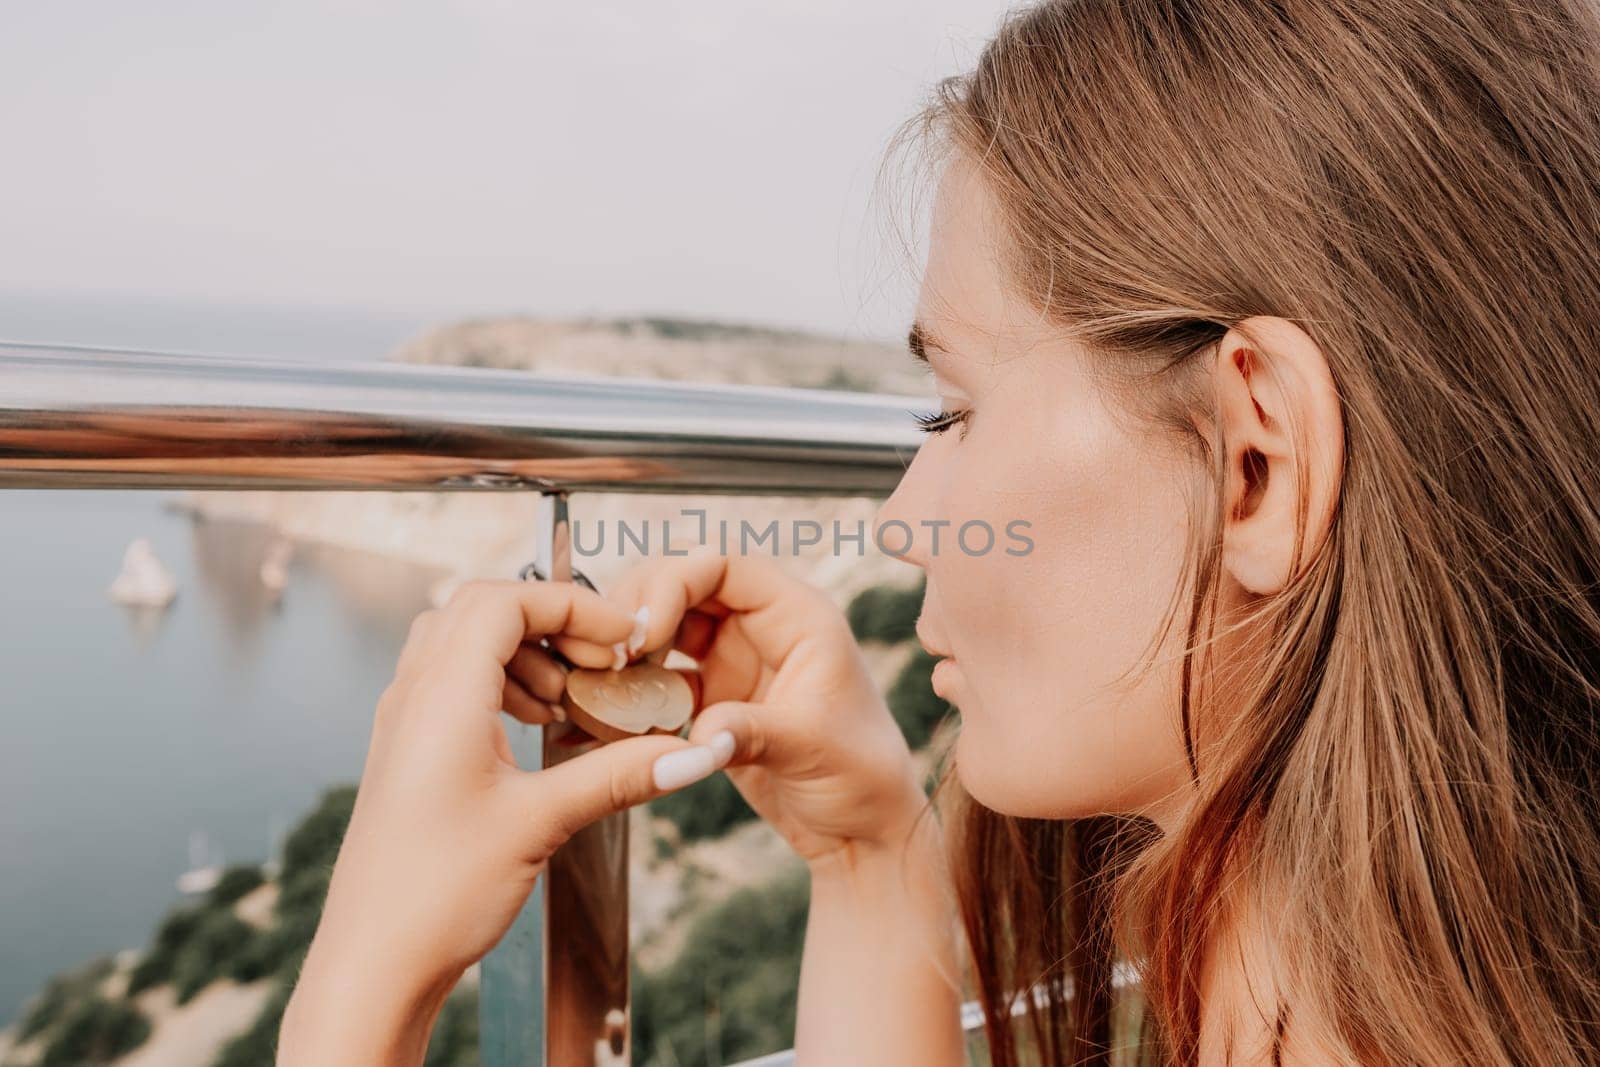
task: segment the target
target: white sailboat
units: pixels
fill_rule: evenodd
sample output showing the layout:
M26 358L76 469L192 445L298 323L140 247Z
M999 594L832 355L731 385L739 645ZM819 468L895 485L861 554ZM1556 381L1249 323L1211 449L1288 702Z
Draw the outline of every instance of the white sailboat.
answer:
M213 850L204 831L196 830L191 832L189 849L190 857L190 869L179 875L176 884L179 891L190 896L209 892L219 882L223 869L223 859L220 850Z
M157 557L149 538L139 537L129 543L125 550L121 570L108 588L108 593L113 600L125 604L144 607L167 607L177 595L177 585L172 573Z
M287 584L288 574L288 566L292 552L292 544L286 537L270 542L259 568L259 577L264 586L275 594L280 593Z

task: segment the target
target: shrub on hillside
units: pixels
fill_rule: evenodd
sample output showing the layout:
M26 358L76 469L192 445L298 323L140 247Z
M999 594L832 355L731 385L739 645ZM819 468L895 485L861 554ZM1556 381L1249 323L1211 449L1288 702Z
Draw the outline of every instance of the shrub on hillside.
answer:
M809 877L802 866L768 884L740 890L699 917L691 927L680 955L659 972L634 971L633 1040L636 1055L646 1067L668 1067L676 1064L733 1062L792 1047L799 965L809 899Z
M672 820L685 842L719 837L740 824L755 819L757 815L725 774L716 774L690 785L652 800L649 805L651 811Z
M356 793L356 786L339 786L325 791L316 808L291 831L284 844L280 880L286 885L306 870L331 869L350 819Z
M911 588L886 584L870 587L857 594L847 606L846 615L852 632L858 641L872 641L893 644L915 637L915 626L924 595L925 579Z
M931 689L931 673L937 658L930 655L918 646L897 676L886 695L886 701L912 749L919 749L929 741L938 726L951 712L951 706Z
M55 976L46 985L27 1005L18 1030L18 1039L25 1042L46 1031L68 1015L74 1004L93 993L114 968L114 961L109 957L102 957L74 971Z
M227 1043L213 1062L211 1067L258 1067L275 1062L278 1033L290 993L289 983L284 982L277 985L250 1027Z
M229 867L222 872L217 883L207 896L207 903L213 907L227 906L232 904L265 883L265 875L259 865L240 865Z
M151 1029L150 1021L131 1003L125 1000L110 1001L94 994L71 1007L56 1027L38 1062L39 1067L85 1067L89 1065L109 1063L141 1045L147 1038Z
M252 927L236 916L230 908L207 909L200 923L175 956L172 967L171 980L175 988L177 1003L186 1003L214 980L228 975L234 956L250 943L255 932Z
M191 905L183 905L169 913L158 929L152 944L133 969L127 990L129 997L171 979L175 961L181 949L202 922L206 913L204 908Z

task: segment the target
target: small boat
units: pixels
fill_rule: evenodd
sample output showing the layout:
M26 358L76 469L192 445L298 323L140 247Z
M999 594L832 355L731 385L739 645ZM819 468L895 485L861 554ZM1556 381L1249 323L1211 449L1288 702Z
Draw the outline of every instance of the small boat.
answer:
M179 875L175 883L179 891L188 895L204 894L214 888L220 879L223 869L222 857L219 851L214 855L205 832L197 830L190 834L190 869Z
M292 552L292 543L286 539L278 539L269 544L259 570L259 577L264 586L275 593L281 592L287 584L288 572L288 565Z
M177 584L171 572L157 557L149 538L139 537L130 542L124 553L121 570L108 588L108 595L117 602L134 606L167 607L177 595Z
M287 824L281 816L274 815L269 822L270 832L269 858L262 865L263 873L268 880L276 880L281 873L284 848L287 838Z

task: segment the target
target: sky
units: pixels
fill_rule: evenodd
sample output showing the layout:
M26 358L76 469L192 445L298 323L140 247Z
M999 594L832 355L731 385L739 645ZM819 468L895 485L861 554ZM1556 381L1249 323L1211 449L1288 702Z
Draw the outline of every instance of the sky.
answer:
M51 331L85 300L111 309L108 329L139 330L114 308L159 307L168 331L221 309L266 308L407 324L508 312L556 315L671 314L769 324L888 339L902 336L913 309L921 253L900 243L898 231L916 239L916 194L891 183L886 198L872 193L888 138L942 76L968 68L1008 5L987 0L583 0L571 3L248 0L34 3L5 0L0 40L0 338Z

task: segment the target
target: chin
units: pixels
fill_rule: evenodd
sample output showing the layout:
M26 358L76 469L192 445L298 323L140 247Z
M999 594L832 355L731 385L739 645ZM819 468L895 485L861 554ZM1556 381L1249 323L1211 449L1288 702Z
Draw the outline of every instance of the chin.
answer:
M998 814L1020 818L1064 820L1089 817L1120 810L1100 789L1083 788L1064 794L1063 782L1077 782L1087 786L1115 784L1094 782L1090 768L1073 768L1065 761L1052 765L1048 773L1029 766L1029 760L1038 761L1038 751L1010 752L987 745L980 731L976 735L965 721L954 746L954 776L974 801Z
M1021 815L1025 813L1016 809L1023 798L1017 795L1015 776L1008 776L996 765L995 754L985 750L975 737L969 725L964 720L953 751L956 778L966 792L981 805L1000 814L1009 815Z

